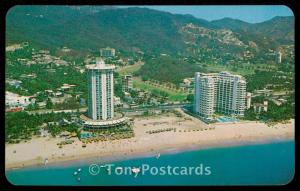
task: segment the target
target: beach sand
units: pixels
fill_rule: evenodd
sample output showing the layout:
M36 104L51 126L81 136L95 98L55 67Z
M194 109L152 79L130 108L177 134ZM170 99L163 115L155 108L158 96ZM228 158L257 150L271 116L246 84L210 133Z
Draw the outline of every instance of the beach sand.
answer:
M125 158L149 154L153 154L176 151L214 147L223 147L236 145L251 144L285 140L294 140L294 134L295 126L293 118L286 124L280 124L270 127L263 123L250 121L244 121L232 124L218 123L211 125L207 125L197 119L185 114L184 117L177 117L173 114L168 113L160 116L143 117L135 118L134 123L134 127L135 137L128 139L108 141L87 144L86 148L82 148L82 144L77 138L73 144L63 146L63 148L58 148L57 144L64 138L47 138L43 137L35 138L27 142L23 142L16 144L6 144L5 155L5 165L6 169L19 168L35 165L43 165L46 157L50 163L55 163L65 161L80 160L95 157ZM146 133L146 131L157 129L171 128L176 128L176 131L170 131L152 134Z

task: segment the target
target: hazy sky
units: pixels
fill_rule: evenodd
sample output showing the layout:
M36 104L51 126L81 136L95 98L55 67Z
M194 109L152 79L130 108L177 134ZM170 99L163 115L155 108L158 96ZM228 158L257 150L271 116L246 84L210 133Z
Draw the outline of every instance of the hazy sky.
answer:
M270 19L276 16L293 16L293 12L289 7L280 5L274 5L258 6L254 5L250 6L246 5L244 6L136 6L139 7L144 7L173 13L182 14L190 14L198 18L209 20L209 21L223 18L228 17L241 20L252 23L262 22ZM125 6L128 7L130 6Z

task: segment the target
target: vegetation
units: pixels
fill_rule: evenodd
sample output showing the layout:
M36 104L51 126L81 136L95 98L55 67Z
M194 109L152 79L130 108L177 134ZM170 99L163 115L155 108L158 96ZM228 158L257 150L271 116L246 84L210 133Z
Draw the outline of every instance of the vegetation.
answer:
M67 131L71 133L75 132L76 134L79 133L78 130L78 125L72 124L70 124L68 125L61 126L57 125L49 125L45 127L45 130L48 130L51 134L54 137L58 135L64 131Z
M29 140L34 135L39 135L39 130L43 127L41 127L45 122L45 125L49 122L57 122L64 118L71 121L71 113L58 113L40 114L30 115L26 112L14 112L12 113L6 113L5 116L6 120L5 125L5 141L9 143L16 143L22 140ZM54 136L64 131L68 131L73 132L78 128L76 125L70 124L72 125L58 126L45 126L45 128L47 130Z
M134 132L132 128L128 125L124 125L126 126L118 127L113 127L106 129L98 130L92 133L92 137L81 139L82 142L85 143L102 141L113 140L125 139L130 138L134 136Z
M293 75L294 71L289 71L292 73L284 73L282 74L277 71L257 71L252 75L246 76L247 84L247 91L253 92L255 90L263 89L269 84L273 85L274 87L275 88L271 87L271 89L276 90L294 90L294 85L295 87L294 81L294 77Z
M104 47L109 46L122 50L122 52L134 52L141 50L146 53L153 54L162 54L160 53L174 54L193 53L193 46L189 46L184 42L189 39L184 38L182 27L190 23L211 30L213 35L216 30L225 29L230 29L234 31L234 35L246 44L251 41L255 43L258 48L254 48L253 52L258 55L260 51L278 47L278 45L292 43L294 40L294 17L278 17L268 21L258 24L252 24L236 20L228 19L210 22L187 15L176 15L164 12L143 8L132 8L124 9L93 7L81 7L78 10L67 6L16 6L8 12L6 21L7 31L6 33L7 43L11 43L23 41L29 41L40 47L45 47L51 50L56 48L66 46L76 50L85 52L90 49L94 50L98 50L100 45ZM226 54L226 50L230 50L233 56L246 48L232 44L222 44L219 47L216 38L201 38L196 41L196 48L204 49L211 48L211 55ZM35 15L41 15L37 18Z
M180 59L177 59L172 57L164 56L163 56L156 59L151 59L145 60L145 63L141 68L137 74L141 75L143 77L149 77L150 79L154 79L163 82L170 82L175 84L178 86L182 81L185 78L193 76L195 72L202 71L204 72L204 69L198 66L191 64L188 63Z
M186 101L193 102L194 100L194 94L188 94L186 99L188 100Z
M279 122L291 119L292 118L294 118L295 107L294 102L294 98L292 97L288 99L287 102L279 106L274 103L271 101L268 102L268 111L266 112L262 111L261 113L256 113L253 108L251 108L245 111L245 115L244 119L249 120L261 120L267 122Z
M134 78L133 83L134 87L147 91L151 92L152 93L157 96L161 96L168 97L169 100L172 101L184 101L186 98L187 94L185 93L172 90L170 90L164 87L155 86L148 83L143 82L142 80L138 78Z
M116 49L120 57L132 57L131 64L143 58L145 64L135 64L118 68L114 75L115 79L114 94L124 100L125 95L122 91L121 75L130 74L134 75L133 83L134 87L150 93L150 98L155 97L163 101L193 101L193 95L183 90L179 86L183 79L193 77L195 72L217 72L226 70L246 77L247 83L247 91L251 92L267 87L275 91L294 91L294 59L289 53L293 52L294 36L293 17L275 18L260 24L251 24L229 19L219 21L210 22L185 15L174 15L164 12L141 8L131 8L127 9L82 7L80 11L71 7L63 6L16 6L8 12L6 19L6 45L29 40L29 46L13 51L6 51L6 68L5 75L6 79L14 79L22 81L21 87L17 88L6 83L6 90L22 95L36 95L36 102L46 101L46 109L77 109L81 106L75 98L70 99L63 103L53 104L50 99L44 92L48 90L57 91L64 83L77 85L67 92L73 96L79 93L83 98L87 99L87 89L86 74L79 71L77 67L84 68L84 60L87 54L97 56L101 47L109 46ZM73 124L63 126L53 125L44 125L48 122L57 122L63 118L70 119L70 114L60 113L56 114L30 115L25 112L6 113L5 134L5 142L12 143L30 139L33 135L38 135L41 128L48 130L54 137L63 131L77 132L78 127ZM294 98L292 95L285 104L278 106L269 100L268 112L254 113L253 109L247 110L245 114L245 119L277 122L294 117ZM57 56L66 61L69 65L39 64L25 65L19 58L31 60L33 49L39 50L41 48L50 50L51 54ZM103 130L101 133L115 139L122 137L129 137L133 135L132 128L120 128ZM234 31L230 37L234 42L242 42L245 46L232 43L222 43L223 37L220 33L220 28ZM276 52L284 46L286 55L283 64L274 64L277 58ZM64 53L60 49L65 46L73 49L70 53ZM184 29L190 23L201 29L200 33L193 27ZM29 106L27 110L37 110L37 103ZM262 102L265 97L256 97L252 100ZM138 97L138 92L130 91L133 98ZM33 73L37 76L30 78L22 76ZM202 36L206 31L210 36L209 38ZM135 102L142 105L144 100ZM175 112L176 116L182 116L179 112ZM147 110L144 115L150 115ZM249 57L243 54L250 53ZM109 64L113 60L107 60ZM141 57L140 51L144 52ZM273 52L269 54L270 48Z
M50 98L48 98L46 102L46 109L52 109L53 108L53 104Z
M72 98L68 99L62 103L58 103L54 104L55 105L51 107L55 109L58 110L73 109L80 109L78 108L82 107L78 101L78 100L75 99L75 98ZM47 104L46 107L47 109Z
M135 65L130 65L122 67L119 67L117 70L117 72L121 74L121 75L132 74L136 72L140 69L142 65L140 64L133 64Z

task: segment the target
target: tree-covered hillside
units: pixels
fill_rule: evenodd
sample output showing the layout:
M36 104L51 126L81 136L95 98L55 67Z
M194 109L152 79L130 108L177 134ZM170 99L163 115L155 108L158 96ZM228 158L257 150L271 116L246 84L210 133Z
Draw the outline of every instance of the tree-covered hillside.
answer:
M156 54L165 53L175 54L179 53L183 54L190 53L190 47L185 36L181 31L182 27L191 23L198 27L202 27L213 32L220 29L220 28L235 31L234 37L246 44L253 40L259 50L275 49L281 43L285 44L293 42L294 27L293 17L279 17L263 23L255 24L251 24L237 20L225 19L218 21L209 22L189 15L179 15L143 8L120 8L105 6L91 7L93 6L16 6L9 10L6 19L6 42L9 44L27 41L41 47L52 49L59 47L66 46L80 51L97 50L102 47L110 46L122 51L135 51L140 50L148 53L152 53ZM227 46L234 49L235 44L228 43ZM202 47L200 42L194 46ZM210 41L210 37L204 42Z

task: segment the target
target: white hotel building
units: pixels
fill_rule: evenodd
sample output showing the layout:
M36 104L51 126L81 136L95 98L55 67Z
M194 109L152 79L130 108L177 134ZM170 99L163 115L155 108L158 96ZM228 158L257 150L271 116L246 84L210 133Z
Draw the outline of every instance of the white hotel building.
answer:
M195 94L194 99L195 97L194 104L194 112L198 114L201 117L206 119L211 120L214 112L215 92L216 87L215 86L215 81L211 75L204 74L200 74L200 72L196 72L195 75Z
M222 113L229 115L244 116L246 93L246 81L242 76L238 75L234 75L227 72L213 73L206 74L197 72L195 75L195 85L194 108L194 112L202 118L206 120L212 120L214 112Z
M106 65L102 59L98 58L97 57L96 64L86 66L87 70L88 92L88 117L94 120L105 120L110 119L114 117L114 102L113 104L114 92L113 71L115 67L112 65Z

